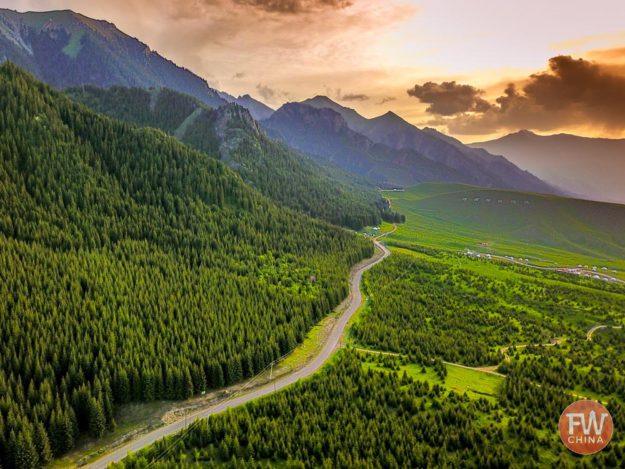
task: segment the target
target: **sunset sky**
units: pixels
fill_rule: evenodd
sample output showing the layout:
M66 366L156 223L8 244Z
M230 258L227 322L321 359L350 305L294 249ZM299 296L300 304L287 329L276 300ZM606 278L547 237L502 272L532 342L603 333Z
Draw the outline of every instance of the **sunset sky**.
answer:
M2 6L22 11L33 10L71 9L91 17L111 21L128 34L135 36L168 58L206 78L212 86L235 95L249 93L274 107L321 93L370 117L392 110L416 125L436 127L466 141L484 140L526 127L541 133L571 132L591 136L625 137L625 1L564 0L509 2L498 0L386 0L106 0L11 0L2 2Z

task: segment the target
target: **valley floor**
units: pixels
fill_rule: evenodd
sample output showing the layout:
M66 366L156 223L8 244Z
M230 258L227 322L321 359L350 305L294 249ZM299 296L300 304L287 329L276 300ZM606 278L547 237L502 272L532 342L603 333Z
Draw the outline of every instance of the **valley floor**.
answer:
M367 233L382 234L393 255L364 275L362 287L367 298L351 321L345 340L347 347L322 372L284 391L196 425L182 443L169 438L122 462L118 467L134 468L155 460L157 468L196 464L250 467L312 467L330 464L334 467L447 465L453 467L619 467L625 460L625 438L617 430L610 445L601 453L581 459L572 455L561 443L556 428L559 415L568 404L582 398L598 399L609 408L617 429L625 419L625 349L622 328L625 323L625 290L620 285L583 279L558 272L519 265L491 262L447 250L406 243L402 228L383 225L377 230L367 229ZM356 394L346 394L334 387L341 382ZM336 412L342 405L351 409L350 418ZM279 437L271 434L274 423L282 429ZM392 441L369 429L377 429L392 437ZM384 405L384 417L375 411L377 405ZM429 421L430 436L420 431ZM367 452L368 445L376 445L376 454ZM315 417L308 413L316 406ZM438 433L441 424L447 433ZM406 438L406 431L417 438Z

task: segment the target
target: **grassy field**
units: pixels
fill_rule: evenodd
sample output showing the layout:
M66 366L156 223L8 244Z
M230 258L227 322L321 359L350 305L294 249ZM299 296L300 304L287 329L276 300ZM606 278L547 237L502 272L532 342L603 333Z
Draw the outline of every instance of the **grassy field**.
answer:
M622 278L625 270L625 206L542 195L480 188L461 185L428 183L411 188L403 192L386 192L384 196L391 200L394 209L406 215L406 223L399 226L398 230L384 240L389 244L416 245L458 251L469 249L485 253L526 258L533 264L549 266L568 266L585 265L609 268L609 274L614 269L619 272L614 276Z
M473 370L450 364L445 365L447 370L447 376L443 381L431 367L425 367L415 364L399 365L399 373L402 374L405 370L407 375L419 381L426 381L432 384L438 384L445 387L449 391L453 391L459 394L466 394L470 397L484 397L494 402L499 388L505 378L494 374L478 370ZM387 367L375 362L362 362L365 369L372 368L377 370L390 371Z

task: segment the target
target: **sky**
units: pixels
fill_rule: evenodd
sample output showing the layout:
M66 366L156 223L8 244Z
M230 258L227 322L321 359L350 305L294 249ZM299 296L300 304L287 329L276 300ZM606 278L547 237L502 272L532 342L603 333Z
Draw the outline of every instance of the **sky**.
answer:
M621 0L531 0L527 1L475 0L134 0L2 0L1 6L22 11L35 10L70 9L91 17L114 22L118 28L148 44L155 51L207 79L212 86L235 95L248 93L275 108L288 101L299 101L322 93L370 118L392 110L414 124L438 128L466 142L486 140L524 128L543 134L566 132L589 136L625 137L625 2Z

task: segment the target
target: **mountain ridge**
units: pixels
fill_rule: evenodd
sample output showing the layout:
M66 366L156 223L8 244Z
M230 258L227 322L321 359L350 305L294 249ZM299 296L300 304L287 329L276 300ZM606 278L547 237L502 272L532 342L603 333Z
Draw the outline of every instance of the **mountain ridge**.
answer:
M104 20L94 19L68 9L42 12L20 12L0 7L0 63L8 60L29 71L44 82L61 89L74 86L92 85L104 88L115 86L150 88L169 88L195 97L211 107L217 107L233 101L249 109L257 119L267 118L273 111L270 107L248 95L236 98L229 94L212 88L207 81L191 71L162 56L140 40L118 29L114 23Z
M491 155L482 150L468 149L461 142L443 135L439 136L416 128L391 111L377 118L367 119L352 109L343 107L326 97L318 96L300 103L286 103L261 124L274 136L302 151L341 165L345 169L367 176L385 186L405 186L427 181L460 182L485 186L529 190L548 193L557 191L529 173L521 170L500 156ZM389 145L389 136L402 132L407 132L408 139L417 138L421 140L421 145L402 144ZM375 134L386 134L385 138L375 138ZM442 146L444 152L438 152ZM452 155L446 157L445 152Z
M387 211L379 194L375 193L371 183L350 177L335 168L324 167L305 155L299 154L282 143L271 140L259 126L248 110L234 102L213 109L204 105L194 98L168 89L148 90L133 88L113 87L108 90L87 86L67 89L68 96L94 110L139 126L155 127L175 136L194 148L221 160L239 173L243 180L278 203L332 223L357 229L365 225L377 224L380 220L380 214Z
M368 177L383 187L397 187L411 184L415 181L434 177L446 180L446 168L412 151L395 151L386 146L373 142L365 136L351 129L340 114L329 108L315 108L301 103L287 103L280 108L268 119L260 122L272 136L282 140L289 145L322 161L327 161L353 173ZM405 172L395 174L394 168L398 165L402 166ZM414 165L405 165L412 161Z
M522 130L491 141L470 143L472 148L484 148L492 153L499 154L540 176L545 180L565 189L570 193L578 197L617 203L625 203L625 191L623 187L621 175L625 159L625 139L612 139L580 136L564 133L549 135L539 135L527 130Z

